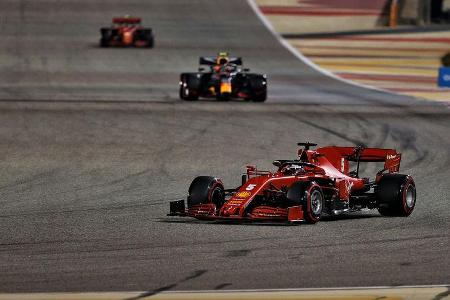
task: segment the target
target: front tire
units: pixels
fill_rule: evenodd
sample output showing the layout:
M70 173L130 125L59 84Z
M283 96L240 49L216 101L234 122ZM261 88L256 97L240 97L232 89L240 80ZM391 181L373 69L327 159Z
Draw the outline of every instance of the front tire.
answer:
M253 76L249 76L249 84L251 92L250 94L251 96L251 100L254 102L264 102L267 98L267 82L265 77L261 75L257 75Z
M180 80L180 84L179 95L181 99L189 101L193 101L198 100L201 84L201 76L199 76L199 74L192 73L194 74L184 73L186 74L182 74Z
M399 216L406 217L410 215L414 209L416 201L416 190L414 181L411 176L400 174L383 174L375 189L375 194L379 205L378 210L382 216Z
M302 205L303 212L304 214L304 218L307 223L314 224L318 222L321 218L324 205L325 201L323 193L321 189L318 185L314 183L304 182L296 182L292 184L287 193L287 200L296 205Z
M189 193L187 204L189 208L194 205L202 204L211 203L215 204L217 208L220 208L223 204L225 200L225 195L224 188L223 184L221 180L217 178L209 176L199 176L194 179L191 184L188 191Z

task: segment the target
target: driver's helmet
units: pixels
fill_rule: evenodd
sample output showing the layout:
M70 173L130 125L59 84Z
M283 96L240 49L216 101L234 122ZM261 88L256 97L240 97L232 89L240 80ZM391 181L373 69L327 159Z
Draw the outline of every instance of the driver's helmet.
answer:
M131 17L131 15L127 14L125 15L123 16L125 17L123 17L125 25L130 25L128 21Z
M219 65L224 65L228 63L229 61L229 57L227 52L222 52L218 53L216 60L216 64Z

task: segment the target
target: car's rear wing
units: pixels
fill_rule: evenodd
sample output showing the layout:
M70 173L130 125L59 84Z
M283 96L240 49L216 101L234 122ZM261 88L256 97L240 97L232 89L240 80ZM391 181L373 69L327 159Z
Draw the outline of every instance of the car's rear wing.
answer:
M218 62L216 62L216 57L200 57L199 60L199 64L202 65L214 65ZM228 63L239 65L242 65L242 58L240 57L229 57L228 59Z
M398 172L400 167L401 157L401 153L399 153L394 149L371 148L355 147L342 147L331 146L329 147L317 148L317 153L324 155L337 169L346 173L348 169L348 161L361 162L384 162L384 170L387 170L391 173Z
M137 17L114 17L112 20L113 23L116 24L126 23L127 24L137 24L141 23L141 18Z

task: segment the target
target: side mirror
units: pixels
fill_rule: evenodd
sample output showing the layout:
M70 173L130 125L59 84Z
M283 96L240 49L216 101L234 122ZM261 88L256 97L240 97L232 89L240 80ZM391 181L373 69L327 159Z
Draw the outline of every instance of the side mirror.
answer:
M204 71L206 69L202 67L199 67L198 70L200 72Z
M246 174L242 174L241 178L241 182L243 186L247 181L248 179L248 175Z
M245 68L244 67L243 72L250 72L250 69L249 68Z

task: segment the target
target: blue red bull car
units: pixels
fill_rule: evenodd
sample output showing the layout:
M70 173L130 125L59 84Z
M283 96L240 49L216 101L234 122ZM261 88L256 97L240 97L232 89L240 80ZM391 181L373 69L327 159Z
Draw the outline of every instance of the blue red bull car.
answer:
M101 34L100 45L102 47L120 46L125 47L147 47L152 48L154 45L154 35L151 28L146 28L141 26L141 18L126 16L124 17L116 17L112 19L112 25L109 27L104 27L100 29Z
M416 201L416 190L414 181L411 176L399 173L401 154L393 149L330 146L311 150L313 143L299 143L298 158L291 160L276 160L272 162L277 168L275 172L258 170L255 166L248 166L242 177L242 186L227 190L220 178L209 176L197 176L189 186L187 200L171 201L169 216L187 216L202 220L267 221L298 222L316 223L325 215L336 215L364 209L377 209L382 216L409 216L414 209ZM370 178L360 176L360 164L377 163L383 167ZM355 168L350 171L350 165Z
M250 73L250 69L242 68L242 58L229 56L227 52L221 52L215 57L200 57L199 62L200 66L198 72L184 73L180 74L180 85L179 94L181 99L193 101L202 98L213 98L219 100L242 99L257 102L264 102L267 97L267 76L263 74Z

